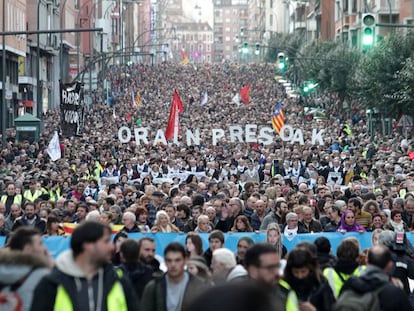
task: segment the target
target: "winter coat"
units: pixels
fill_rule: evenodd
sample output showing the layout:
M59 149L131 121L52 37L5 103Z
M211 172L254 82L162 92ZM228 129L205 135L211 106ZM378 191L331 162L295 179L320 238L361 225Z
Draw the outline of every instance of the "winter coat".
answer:
M23 311L29 310L32 303L33 295L35 289L40 280L51 271L47 267L47 262L35 255L24 253L20 251L1 250L0 253L0 286L4 289L15 284L22 279L26 278L16 291L17 294L21 297L23 305Z
M348 289L351 289L358 293L362 294L370 291L374 291L383 285L383 289L379 293L379 300L381 308L381 311L411 311L412 309L407 296L403 290L397 287L390 282L390 277L381 269L375 266L368 265L366 269L362 272L360 277L352 277L343 285L342 292Z

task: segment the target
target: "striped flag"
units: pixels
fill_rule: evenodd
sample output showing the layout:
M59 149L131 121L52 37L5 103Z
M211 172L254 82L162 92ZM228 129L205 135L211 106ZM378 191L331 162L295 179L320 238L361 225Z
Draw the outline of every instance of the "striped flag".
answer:
M137 94L135 98L135 106L138 108L140 104L141 100L141 97L140 92L137 92Z
M62 224L63 229L65 234L63 235L67 236L70 236L74 232L78 225L79 224L71 223L66 223L66 222ZM124 226L122 225L113 225L111 226L112 230L112 234L115 234L122 230Z
M276 108L272 117L272 126L275 131L279 134L281 130L285 123L283 110L282 109L282 102L280 101L278 101Z

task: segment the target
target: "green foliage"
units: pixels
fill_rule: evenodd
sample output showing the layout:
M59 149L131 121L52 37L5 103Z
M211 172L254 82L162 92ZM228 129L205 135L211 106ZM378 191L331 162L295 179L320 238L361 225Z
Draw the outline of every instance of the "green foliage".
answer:
M266 61L275 63L277 59L277 53L285 52L289 64L285 75L299 86L305 81L313 81L318 84L318 89L337 94L342 101L348 98L357 101L366 108L376 108L381 112L391 117L397 117L403 113L414 115L414 33L405 34L393 32L364 53L339 42L313 41L308 44L303 43L303 37L293 34L273 34L269 41L269 48L266 55Z
M367 108L377 108L381 111L395 117L406 111L413 99L412 95L411 86L406 85L410 82L410 69L411 64L407 64L407 60L412 56L412 52L414 48L414 38L413 34L404 35L398 33L395 33L385 38L382 42L363 57L354 79L355 85L355 94Z

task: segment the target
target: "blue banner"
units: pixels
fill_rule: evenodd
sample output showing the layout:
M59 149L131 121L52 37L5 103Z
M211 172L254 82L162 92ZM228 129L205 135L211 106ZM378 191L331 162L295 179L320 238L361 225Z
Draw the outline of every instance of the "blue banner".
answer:
M370 232L362 233L348 233L344 234L340 233L322 232L323 233L305 234L298 234L291 242L284 238L283 243L289 251L299 243L305 241L312 242L319 237L323 236L329 239L331 244L333 254L336 254L337 247L344 238L353 236L358 239L361 251L371 246L371 238L372 234ZM172 242L178 242L185 245L186 234L172 233L151 233L147 234L133 233L128 237L138 240L144 236L149 236L155 240L157 255L163 256L163 251L168 244ZM43 241L53 257L55 258L63 251L70 247L70 236L66 237L58 236L54 236L50 237L44 237ZM234 252L236 251L238 239L244 236L249 236L256 242L266 242L266 233L260 232L262 233L225 233L225 247ZM209 234L199 234L203 241L203 247L205 251L208 247L208 238ZM406 236L414 246L414 233L407 232ZM3 246L6 238L0 235L0 245Z

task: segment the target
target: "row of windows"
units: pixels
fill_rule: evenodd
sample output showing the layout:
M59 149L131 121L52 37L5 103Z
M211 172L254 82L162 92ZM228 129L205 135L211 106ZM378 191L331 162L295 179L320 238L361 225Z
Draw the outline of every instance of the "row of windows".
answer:
M26 19L25 15L25 11L13 5L13 3L8 3L7 6L7 17L8 15L7 22L7 27L6 31L25 31L25 23Z
M188 46L184 45L178 46L180 45L175 45L174 49L177 50L187 50L192 52L192 51L196 52L207 53L211 52L211 46L212 45L208 44L205 45L206 49L205 51L204 48L202 44L196 45L191 44Z

